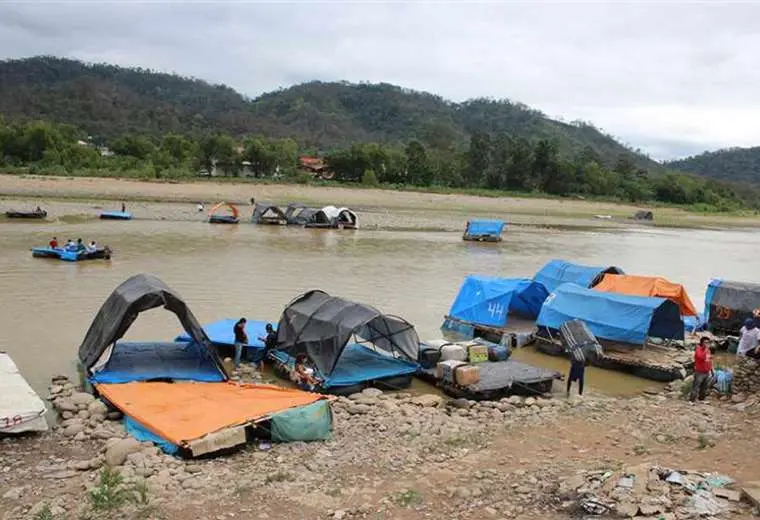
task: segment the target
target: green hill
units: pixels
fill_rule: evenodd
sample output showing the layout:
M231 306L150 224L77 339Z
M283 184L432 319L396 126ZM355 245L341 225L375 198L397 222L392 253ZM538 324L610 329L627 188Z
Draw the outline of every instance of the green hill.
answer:
M359 142L378 142L388 144L404 144L411 139L419 139L432 148L449 148L465 143L473 132L505 133L534 140L545 138L556 140L561 156L572 157L584 154L598 157L601 163L611 165L622 155L631 155L639 167L651 169L659 167L657 163L631 150L587 124L570 124L554 120L521 104L504 100L476 99L456 104L433 94L414 91L387 84L352 84L344 82L310 82L249 99L228 87L170 74L48 57L0 61L0 113L7 119L40 119L77 126L95 137L107 140L126 133L157 136L169 132L193 134L217 130L237 136L259 133L272 137L291 137L304 147L328 150Z
M760 183L760 146L750 148L733 148L710 152L666 163L667 167L673 169L726 181L754 183Z

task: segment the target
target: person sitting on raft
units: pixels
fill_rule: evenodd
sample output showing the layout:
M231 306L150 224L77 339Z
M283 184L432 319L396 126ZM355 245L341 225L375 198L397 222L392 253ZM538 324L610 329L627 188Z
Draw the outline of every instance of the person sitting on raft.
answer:
M757 325L756 319L752 318L747 318L744 322L744 324L740 331L740 337L737 352L737 356L743 356L757 358L760 356L760 329Z
M291 380L298 385L304 387L309 391L313 391L319 383L314 376L314 370L306 366L307 360L307 356L304 354L300 354L296 357L294 369L291 374Z
M57 237L54 236L49 242L49 247L52 249L58 249L58 244Z
M83 242L83 238L78 238L77 241L76 245L76 249L77 253L86 252L86 247Z
M88 252L92 253L97 251L97 245L95 241L93 239L87 247L87 252Z
M70 251L76 251L77 246L73 239L68 239L65 248L65 250Z

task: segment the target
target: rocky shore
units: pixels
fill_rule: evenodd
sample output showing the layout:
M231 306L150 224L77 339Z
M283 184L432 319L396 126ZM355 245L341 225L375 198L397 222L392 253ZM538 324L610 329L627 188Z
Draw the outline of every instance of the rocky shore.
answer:
M0 519L153 518L157 519L202 518L413 519L432 518L471 519L566 518L597 513L601 516L675 519L694 518L750 518L752 507L731 493L710 491L709 508L682 487L650 476L676 472L688 479L722 474L740 482L722 487L735 492L742 483L760 479L760 468L746 460L755 450L754 434L758 419L753 409L738 410L735 402L712 399L707 403L692 407L679 398L677 389L624 400L590 395L581 399L512 397L493 402L451 400L432 394L385 393L373 389L334 401L334 439L325 443L253 444L234 453L198 460L184 460L167 455L150 443L141 443L125 435L120 416L64 378L56 378L50 388L50 401L60 419L52 433L37 437L8 438L0 441ZM248 367L237 375L244 380L257 380L256 372Z

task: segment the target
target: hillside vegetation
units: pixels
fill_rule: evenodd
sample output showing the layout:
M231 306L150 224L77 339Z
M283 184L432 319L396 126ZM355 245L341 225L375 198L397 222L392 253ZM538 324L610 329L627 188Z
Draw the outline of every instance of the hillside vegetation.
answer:
M569 124L553 120L521 104L505 100L474 99L463 103L452 103L438 96L385 84L361 84L312 82L265 94L252 100L227 87L169 74L47 57L0 62L0 113L7 119L39 119L76 126L101 141L131 133L159 137L166 133L197 134L210 131L222 132L237 137L249 134L263 134L270 137L294 139L301 147L326 151L360 142L375 142L397 146L416 138L432 149L463 145L474 132L501 133L533 140L546 139L555 141L562 157L571 157L589 148L606 164L612 166L622 154L631 155L639 168L656 168L657 164L640 154L632 152L612 138L585 123Z
M717 179L737 182L760 183L760 146L750 148L733 148L710 152L666 163L666 166L673 169Z

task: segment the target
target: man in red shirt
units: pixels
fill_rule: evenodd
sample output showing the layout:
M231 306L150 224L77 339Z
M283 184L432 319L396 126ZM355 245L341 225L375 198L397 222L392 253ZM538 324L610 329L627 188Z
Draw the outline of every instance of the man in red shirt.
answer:
M704 400L709 390L709 386L712 379L711 375L713 370L712 363L712 355L709 346L709 339L706 337L702 337L694 353L694 374L693 385L690 393L689 400L693 403L698 397L700 401Z
M49 247L52 249L57 249L58 247L58 242L56 237L54 237L50 240L49 244Z

